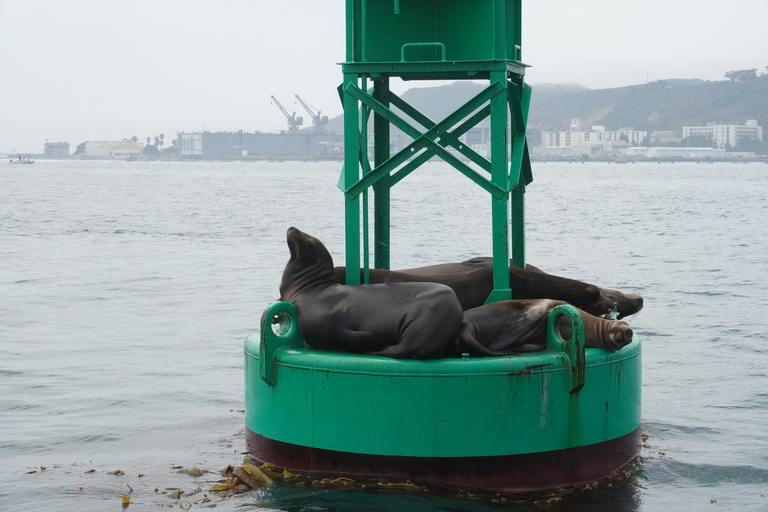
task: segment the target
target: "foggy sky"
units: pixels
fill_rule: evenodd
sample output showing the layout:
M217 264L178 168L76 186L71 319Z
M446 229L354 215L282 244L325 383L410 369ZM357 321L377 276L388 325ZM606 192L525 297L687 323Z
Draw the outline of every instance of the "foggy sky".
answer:
M97 0L0 0L0 154L14 151L40 153L45 140L70 142L72 151L82 141L118 139L135 135L141 140L164 133L168 143L178 131L255 131L278 131L287 127L285 119L269 97L273 95L305 119L305 127L312 122L293 96L297 94L316 109L331 117L342 113L335 87L342 81L339 63L344 60L344 2L340 0L135 0L128 2ZM758 68L763 73L768 65L768 0L636 0L524 0L523 61L531 65L525 80L534 86L538 83L577 83L596 89L626 86L667 78L697 78L721 81L726 70ZM392 84L397 92L430 83Z

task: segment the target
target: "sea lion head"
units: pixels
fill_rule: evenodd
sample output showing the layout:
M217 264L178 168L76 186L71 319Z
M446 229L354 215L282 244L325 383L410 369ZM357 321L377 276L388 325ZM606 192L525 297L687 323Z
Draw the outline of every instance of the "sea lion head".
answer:
M329 252L322 242L295 227L291 227L285 232L290 253L290 258L285 268L280 286L281 300L291 301L292 296L321 285L337 284L333 271L334 267L333 260Z

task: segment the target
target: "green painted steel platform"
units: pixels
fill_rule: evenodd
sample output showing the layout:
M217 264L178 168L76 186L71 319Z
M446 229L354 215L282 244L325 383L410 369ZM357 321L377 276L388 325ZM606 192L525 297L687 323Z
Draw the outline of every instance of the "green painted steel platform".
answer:
M572 340L563 340L550 324L547 351L517 356L419 361L319 351L306 347L297 326L294 306L278 301L265 310L261 332L252 333L245 342L247 452L258 459L303 474L373 478L404 479L442 487L500 491L528 490L595 481L623 467L639 450L639 429L641 418L641 344L638 338L618 352L583 347L583 332L577 331ZM435 473L434 466L457 467L458 471ZM569 313L559 310L550 318Z

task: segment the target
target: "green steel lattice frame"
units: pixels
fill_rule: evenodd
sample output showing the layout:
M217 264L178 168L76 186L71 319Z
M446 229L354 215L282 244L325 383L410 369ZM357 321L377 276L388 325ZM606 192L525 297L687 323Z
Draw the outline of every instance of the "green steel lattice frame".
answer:
M344 109L344 131L345 157L339 187L346 195L345 217L347 284L360 284L360 274L356 269L364 268L363 281L367 282L369 265L369 188L374 191L374 267L388 269L390 265L390 189L436 154L491 195L494 274L494 289L487 302L512 299L509 280L510 244L513 265L525 267L524 199L525 187L533 180L525 134L531 89L524 81L525 65L519 62L519 45L513 48L513 59L465 61L446 61L445 47L440 43L403 43L398 62L365 62L365 37L360 36L361 28L366 26L365 11L367 0L347 0L347 62L342 64L343 82L339 90ZM389 84L392 77L413 80L465 79L488 80L488 86L440 122L433 121L391 91ZM459 137L488 117L490 121L491 159L487 159L459 141ZM435 46L439 50L438 60L411 62L405 60L406 48L412 46ZM390 126L396 126L414 141L392 156L390 150ZM494 14L504 22L505 10L511 0L493 0ZM373 113L373 166L368 157L368 121ZM506 52L507 41L496 41L496 53ZM415 122L416 126L393 111L391 107L396 107ZM475 168L459 158L455 152L467 159Z

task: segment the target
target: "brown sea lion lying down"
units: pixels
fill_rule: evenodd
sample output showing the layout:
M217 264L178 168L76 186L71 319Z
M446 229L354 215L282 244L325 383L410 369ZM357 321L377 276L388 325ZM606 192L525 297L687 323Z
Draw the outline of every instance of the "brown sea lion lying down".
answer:
M637 313L643 306L643 298L636 294L601 288L595 285L546 273L531 265L523 269L510 265L510 281L514 299L551 299L564 301L586 312L596 316L604 316L616 311L619 319ZM447 285L455 291L464 310L468 310L483 305L493 289L493 263L491 257L479 257L457 263L451 263L394 271L378 269L369 269L369 283L420 282L435 282ZM345 267L336 267L333 272L340 283L346 283Z
M456 338L455 355L466 353L476 356L498 356L545 350L546 346L546 328L549 315L555 307L567 303L546 299L502 301L482 306L465 311L463 324ZM609 350L617 350L630 343L633 338L633 332L627 322L600 318L580 310L584 326L585 346ZM565 316L561 316L558 325L562 337L567 340L571 337L572 329L570 322Z

